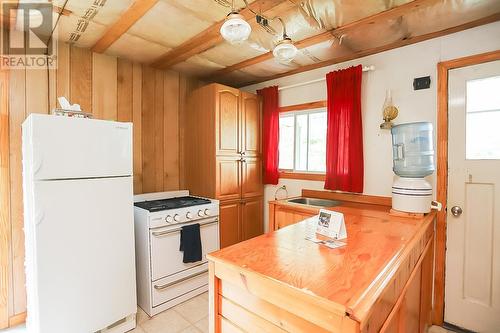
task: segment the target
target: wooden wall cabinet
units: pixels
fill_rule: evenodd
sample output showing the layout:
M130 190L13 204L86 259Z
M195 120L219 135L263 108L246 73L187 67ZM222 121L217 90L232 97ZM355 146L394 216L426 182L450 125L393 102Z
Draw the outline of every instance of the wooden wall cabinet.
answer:
M242 91L241 100L242 138L242 149L246 154L246 156L261 156L261 126L262 122L261 117L262 115L259 98L255 95Z
M235 202L226 202L220 204L220 221L219 225L220 239L220 244L221 248L238 243L241 238L241 205L240 200Z
M256 197L248 199L233 201L221 201L220 208L220 234L221 248L223 248L260 235L263 233L263 225L262 221L263 215L263 201L262 197Z
M214 198L220 200L220 228L221 248L263 234L263 195L261 149L261 105L259 96L218 84L210 84L194 91L189 98L189 104L185 120L185 150L186 186L192 194Z
M240 91L236 89L217 85L213 86L211 85L201 89L207 89L214 90L215 98L215 120L217 128L215 132L217 143L216 155L238 155L241 147L241 110Z
M241 157L237 156L228 157L226 156L216 156L216 178L215 195L218 200L232 200L241 198L242 182L242 162L240 161Z
M241 236L242 240L249 239L261 235L263 232L263 225L262 221L263 215L263 199L260 197L254 197L256 198L247 199L242 201L242 211L241 226L242 232ZM255 223L255 221L260 221L260 223Z

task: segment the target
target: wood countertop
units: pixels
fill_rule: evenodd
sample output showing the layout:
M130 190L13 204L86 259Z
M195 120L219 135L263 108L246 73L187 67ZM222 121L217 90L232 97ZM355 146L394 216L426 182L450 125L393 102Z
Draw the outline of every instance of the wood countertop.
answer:
M341 248L331 249L323 245L314 243L305 239L306 229L315 227L315 221L307 220L217 251L208 255L210 261L228 266L239 271L254 274L278 288L284 287L292 289L296 295L310 299L313 304L320 304L330 311L348 316L361 324L370 316L373 305L379 300L381 293L401 267L418 252L417 258L412 258L414 263L432 236L435 213L433 212L420 219L390 216L389 207L385 207L362 204L335 206L332 210L344 213L348 236L347 245ZM419 252L414 249L420 247Z
M299 203L288 202L289 200L297 198L302 198L302 196L297 197L293 197L285 199L269 201L269 204L273 204L277 206L292 207L294 210L308 212L318 214L320 209L324 209L336 211L341 211L338 209L349 208L354 208L358 210L355 214L359 214L361 215L365 214L372 215L376 212L386 213L390 211L390 207L381 205L353 202L341 200L336 200L341 202L339 204L331 207L327 206L317 206ZM378 216L384 216L379 214Z

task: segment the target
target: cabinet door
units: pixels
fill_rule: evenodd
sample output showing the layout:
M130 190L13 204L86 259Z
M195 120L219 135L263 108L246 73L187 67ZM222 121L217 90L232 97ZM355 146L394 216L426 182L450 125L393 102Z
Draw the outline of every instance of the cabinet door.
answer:
M407 282L407 287L406 292L401 296L401 301L395 306L381 330L384 333L406 333L415 332L424 333L425 331L419 331L420 309L420 305L421 267L416 267L417 272L411 280Z
M246 240L263 234L263 201L262 197L243 201L242 206L242 240Z
M222 248L235 244L239 242L241 238L240 236L241 232L240 228L241 222L241 204L239 200L235 202L227 203L221 203L219 210L220 210L219 214L220 246Z
M222 157L220 156L216 158L216 198L220 200L239 199L241 195L241 162L239 156L229 157Z
M427 332L428 328L432 325L432 314L433 278L434 256L434 243L431 239L431 245L427 252L424 255L421 267L421 288L420 293L421 297L420 302L420 325L419 332Z
M217 155L234 155L239 154L241 148L240 139L241 141L240 125L241 121L240 102L240 91L232 88L216 85L216 139Z
M262 172L262 163L260 158L243 158L242 165L242 197L245 198L259 196L263 195Z
M299 222L304 220L315 215L312 213L308 213L296 211L292 209L289 210L277 208L275 211L275 226L276 230Z
M250 93L242 92L241 102L242 114L242 151L245 152L245 156L259 156L261 152L261 113L260 100L258 96Z

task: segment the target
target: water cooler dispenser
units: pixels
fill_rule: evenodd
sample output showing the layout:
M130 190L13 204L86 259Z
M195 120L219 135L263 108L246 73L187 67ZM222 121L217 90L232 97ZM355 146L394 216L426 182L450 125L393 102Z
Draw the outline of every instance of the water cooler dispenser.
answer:
M397 176L392 187L392 208L398 211L412 213L428 213L433 208L440 209L439 204L432 201L433 190L431 185L424 177L431 175L434 171L433 128L431 123L427 122L416 122L392 126L391 132L392 134L393 154L393 171Z

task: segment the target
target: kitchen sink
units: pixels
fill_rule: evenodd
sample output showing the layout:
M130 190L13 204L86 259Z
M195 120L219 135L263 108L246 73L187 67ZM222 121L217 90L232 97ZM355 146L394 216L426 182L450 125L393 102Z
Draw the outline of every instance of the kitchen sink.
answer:
M309 205L323 207L331 207L340 205L341 203L342 202L333 200L325 199L320 199L312 198L300 197L302 198L288 199L287 202L299 204Z

